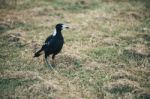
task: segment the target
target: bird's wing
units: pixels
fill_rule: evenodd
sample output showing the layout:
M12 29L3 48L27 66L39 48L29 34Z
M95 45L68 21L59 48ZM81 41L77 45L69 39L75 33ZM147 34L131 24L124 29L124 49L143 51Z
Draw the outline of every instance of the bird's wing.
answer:
M51 35L45 40L45 44L43 45L50 45L52 41L53 36Z
M54 46L53 42L54 38L53 40L53 35L49 36L45 41L44 48L45 51L51 52L53 50L53 46Z

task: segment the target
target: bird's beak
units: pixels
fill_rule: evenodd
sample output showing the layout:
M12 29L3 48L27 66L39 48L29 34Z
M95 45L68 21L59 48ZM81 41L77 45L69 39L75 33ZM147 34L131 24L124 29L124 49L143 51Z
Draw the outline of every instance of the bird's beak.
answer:
M63 25L63 29L69 29L69 26L65 25Z

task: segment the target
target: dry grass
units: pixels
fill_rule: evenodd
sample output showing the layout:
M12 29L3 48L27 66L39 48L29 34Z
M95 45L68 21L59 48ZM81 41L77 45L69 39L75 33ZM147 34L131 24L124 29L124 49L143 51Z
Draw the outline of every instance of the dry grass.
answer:
M150 36L149 34L150 22L149 15L150 17L148 0L132 0L134 1L124 0L119 1L117 0L75 0L71 1L67 0L42 0L44 1L36 0L28 0L22 1L18 0L17 6L9 6L9 4L1 6L0 13L0 48L1 46L0 55L0 64L1 68L0 73L0 98L19 98L24 99L31 98L42 99L40 98L49 99L115 99L148 99L150 96L148 92L150 84L149 75L150 59L148 55L150 54ZM56 66L55 71L50 70L45 64L42 57L35 59L33 57L34 52L39 49L47 36L51 34L55 25L60 22L68 24L71 28L63 33L65 40L65 44L63 50L56 58Z

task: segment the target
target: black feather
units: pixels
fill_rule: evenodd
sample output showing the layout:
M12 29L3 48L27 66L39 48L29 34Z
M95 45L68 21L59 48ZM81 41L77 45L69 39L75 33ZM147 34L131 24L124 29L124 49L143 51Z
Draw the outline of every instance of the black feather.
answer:
M63 25L64 24L57 24L56 27L56 35L51 35L45 40L45 44L43 45L41 49L34 54L34 57L39 57L40 56L42 51L44 51L45 55L45 59L46 58L50 55L52 55L52 59L56 58L55 57L55 55L56 55L60 52L62 48L64 43L64 39L62 33L61 32Z

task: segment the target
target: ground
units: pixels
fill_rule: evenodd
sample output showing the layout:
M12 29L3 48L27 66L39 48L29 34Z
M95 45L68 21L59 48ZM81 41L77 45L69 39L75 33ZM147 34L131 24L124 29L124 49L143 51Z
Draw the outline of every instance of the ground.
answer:
M0 7L0 64L1 68L0 71L0 98L3 99L77 99L150 99L150 25L150 7L149 0L75 0L13 0L17 3L6 0L1 0ZM70 30L62 31L65 39L65 44L61 53L56 56L56 65L55 70L52 70L44 63L43 56L37 58L33 58L34 53L40 48L47 36L51 35L54 28L57 23L64 23L70 26Z

